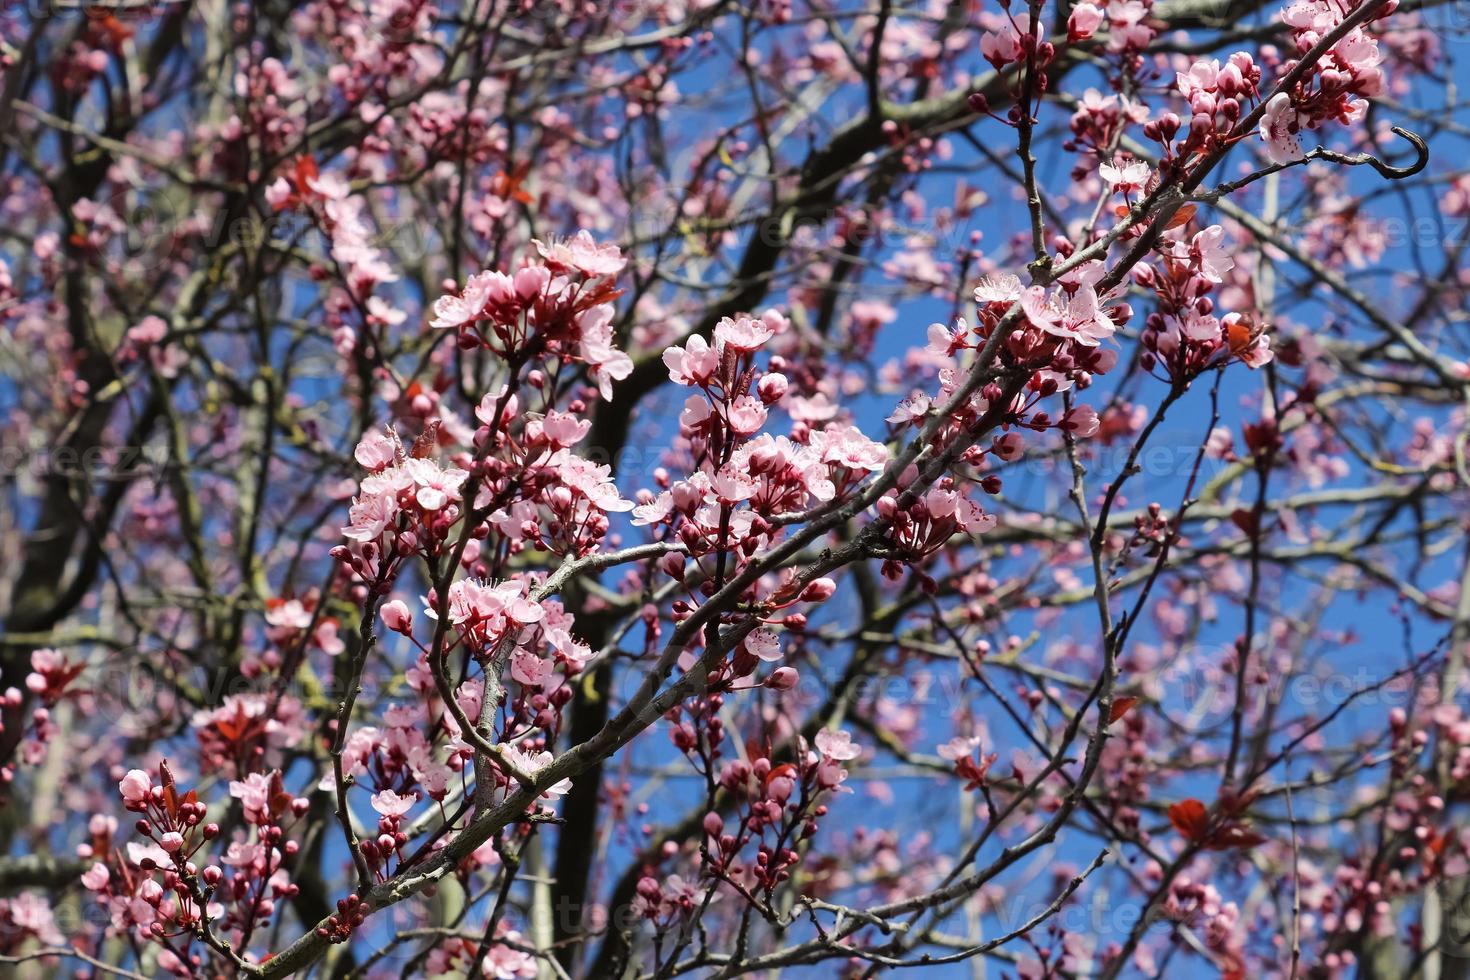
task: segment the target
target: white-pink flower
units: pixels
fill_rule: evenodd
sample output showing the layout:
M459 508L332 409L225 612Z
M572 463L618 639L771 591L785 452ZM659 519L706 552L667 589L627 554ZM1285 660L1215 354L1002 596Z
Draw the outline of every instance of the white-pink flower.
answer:
M385 789L371 796L371 804L373 809L384 816L393 817L399 817L406 813L417 803L417 795L401 795L390 789Z
M394 463L400 450L400 445L396 436L387 431L368 430L355 448L354 457L359 464L372 471L378 471Z
M1018 60L1023 50L1021 40L1009 24L1004 24L999 32L987 32L982 35L980 46L982 57L994 64L1003 64Z
M743 314L736 318L724 318L716 325L715 334L717 345L743 352L752 352L763 346L773 335L773 329L762 320L757 320Z
M89 890L100 892L106 888L110 879L110 873L106 865L99 862L93 864L91 868L80 876L81 883Z
M264 823L269 814L271 790L271 780L267 775L255 772L246 775L244 780L230 781L229 790L231 796L241 801L247 822L258 824Z
M841 730L837 731L824 729L815 736L815 744L818 751L824 758L836 761L847 761L857 758L861 752L860 747L852 743L850 733Z
M747 436L756 433L765 422L767 413L764 405L759 399L749 395L744 395L737 398L727 409L727 419L731 428L738 435Z
M1145 186L1151 173L1149 166L1141 160L1121 163L1104 163L1099 166L1099 174L1111 187L1124 192L1137 190Z
M671 380L678 384L689 386L697 385L709 380L717 369L719 362L719 355L702 336L696 335L689 339L685 347L673 346L665 351L662 357L663 363L668 367Z
M745 639L744 644L748 651L763 661L774 662L781 659L781 651L779 638L774 631L766 629L759 629L754 631Z
M918 421L924 418L929 411L931 404L929 397L922 393L915 393L899 403L891 414L887 417L886 421L896 424L906 424Z
M1061 427L1075 436L1081 438L1091 437L1099 430L1099 420L1095 409L1089 405L1078 405L1065 414L1060 423Z
M1272 162L1280 166L1305 159L1300 140L1301 120L1287 93L1279 92L1271 98L1260 121L1259 132L1266 145L1267 153Z
M1192 248L1199 258L1201 274L1211 282L1221 283L1224 277L1234 266L1233 258L1229 254L1224 244L1225 232L1220 225L1212 225L1193 235Z
M599 245L585 228L569 239L561 240L552 239L549 244L536 240L533 244L548 264L560 269L573 269L589 277L613 276L620 272L627 263L616 244Z

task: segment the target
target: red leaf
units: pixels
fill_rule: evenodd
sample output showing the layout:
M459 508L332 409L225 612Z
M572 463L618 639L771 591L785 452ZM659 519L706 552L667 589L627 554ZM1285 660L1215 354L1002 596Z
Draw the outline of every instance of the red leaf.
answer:
M1116 698L1111 707L1108 722L1110 726L1126 715L1139 701L1139 697L1129 696Z
M765 781L767 785L774 779L784 776L794 778L796 771L796 767L789 763L784 763L773 768L767 776Z
M1253 512L1238 507L1231 513L1231 520L1240 530L1248 536L1253 537L1257 535L1257 521Z
M1206 844L1207 849L1219 851L1237 848L1253 847L1265 842L1268 838L1240 824L1232 822L1221 827L1211 835Z
M1197 799L1189 798L1169 806L1168 813L1171 824L1186 839L1195 843L1202 843L1208 834L1209 824L1207 811L1203 803Z
M1177 210L1166 225L1166 229L1173 229L1181 226L1193 219L1197 211L1196 206L1191 204L1185 204Z
M410 450L410 456L417 459L425 458L431 453L437 442L441 423L438 419L430 421L425 427L424 431L418 436Z

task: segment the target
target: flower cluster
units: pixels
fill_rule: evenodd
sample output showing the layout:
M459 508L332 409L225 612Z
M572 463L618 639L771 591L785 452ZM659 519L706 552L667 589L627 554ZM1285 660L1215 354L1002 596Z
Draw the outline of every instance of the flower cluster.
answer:
M512 275L491 269L471 277L457 294L446 295L435 302L431 328L457 330L462 347L486 347L516 364L532 358L553 358L587 365L604 399L611 399L613 382L628 377L633 361L616 347L613 336L614 300L620 292L611 283L626 263L615 245L597 245L585 229L568 241L535 242L540 261L530 261Z
M1249 314L1231 313L1217 318L1212 292L1233 267L1220 226L1211 226L1193 234L1186 242L1182 237L1164 248L1157 268L1143 263L1134 268L1134 282L1158 296L1158 309L1147 317L1142 337L1144 346L1143 366L1150 371L1156 370L1173 383L1185 383L1207 369L1236 359L1255 369L1271 361L1273 354L1263 328Z
M784 373L761 370L755 356L775 336L788 330L786 318L772 309L759 318L744 316L723 319L715 328L713 345L698 335L666 351L663 358L672 382L699 391L686 399L679 421L681 437L698 466L684 480L667 480L658 495L644 492L633 512L634 525L668 527L681 550L666 557L662 569L679 581L708 588L711 568L702 564L686 582L685 554L697 560L714 554L727 579L737 573L740 564L776 539L788 515L845 498L865 479L885 466L889 450L850 425L835 420L835 411L822 414L828 423L814 430L810 420L794 423L790 437L761 432L772 409L782 404L790 385ZM791 405L793 417L801 410Z
M1262 71L1248 52L1234 52L1223 65L1218 59L1196 61L1187 71L1176 73L1176 89L1188 104L1190 116L1186 126L1175 113L1166 113L1144 125L1145 136L1162 144L1164 162L1186 163L1196 155L1209 153L1219 148L1246 111L1245 103L1259 98ZM1182 128L1184 136L1176 142L1175 138Z
M828 808L822 800L833 792L844 791L848 763L862 754L847 732L824 730L816 734L812 747L801 739L794 761L777 763L764 755L751 762L735 759L714 770L723 733L717 718L706 718L703 737L695 737L688 722L674 727L674 743L696 760L696 765L710 774L734 802L734 815L728 818L712 808L703 819L704 838L701 848L703 874L744 895L762 895L768 898L791 874L800 857L798 847L808 846ZM675 875L661 882L648 874L638 882L636 909L645 917L665 926L691 911L695 885ZM717 713L722 701L717 695L706 703Z
M1258 126L1272 163L1285 164L1304 159L1300 133L1333 121L1348 125L1362 119L1368 105L1362 99L1377 97L1385 90L1378 41L1368 32L1366 24L1360 24L1347 31L1291 90L1272 95ZM1282 20L1291 30L1292 42L1299 54L1306 54L1327 35L1334 32L1357 6L1329 0L1295 0L1282 13ZM1397 5L1397 0L1383 4L1375 20L1390 15ZM1283 65L1283 72L1290 72L1298 63L1290 60Z
M178 935L190 935L220 908L206 908L208 898L200 872L191 859L221 832L216 823L204 823L208 812L193 790L181 792L166 762L159 766L159 784L155 784L147 772L135 769L128 772L118 785L125 809L141 815L134 827L137 834L151 842L147 845L129 844L129 861L111 868L99 861L83 877L83 884L109 901L113 928L122 932L135 930L138 939L164 942ZM161 872L161 884L152 873Z

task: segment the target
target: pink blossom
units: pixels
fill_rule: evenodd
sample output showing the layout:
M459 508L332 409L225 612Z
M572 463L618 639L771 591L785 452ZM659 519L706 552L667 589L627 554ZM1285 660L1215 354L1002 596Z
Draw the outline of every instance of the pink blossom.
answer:
M1104 17L1102 10L1090 3L1077 3L1072 9L1068 21L1068 34L1069 40L1076 41L1090 38L1103 21Z
M1225 235L1224 229L1218 225L1212 225L1194 235L1192 242L1192 249L1198 256L1202 275L1211 282L1218 283L1223 282L1225 276L1235 265L1224 243Z
M379 471L395 462L401 450L396 436L390 431L370 430L363 435L354 452L354 457L359 464L372 471Z
M680 385L696 385L704 383L712 376L718 364L718 355L702 337L696 335L688 340L685 347L674 346L665 351L662 362L668 367L671 380Z
M983 57L997 67L1019 60L1023 49L1019 38L1009 24L1005 24L999 31L986 33L981 36L980 50Z
M849 760L853 760L863 753L859 747L853 744L853 736L846 732L834 732L830 729L824 729L817 732L816 741L817 751L822 752L823 757L843 763Z
M736 318L724 318L716 325L715 332L717 344L741 352L751 352L759 349L773 336L773 330L762 320L755 320L748 316L742 315Z
M887 417L886 421L897 424L908 424L922 420L929 412L931 403L927 395L919 392L900 402L893 412Z
M762 629L753 631L744 641L746 649L763 661L774 662L781 659L780 639L774 631Z
M406 604L401 600L395 599L385 603L380 607L380 613L385 627L390 630L408 635L412 628L412 615Z
M81 875L81 882L89 891L100 892L107 888L110 878L110 873L106 865L99 862L93 864L88 870Z
M384 816L393 817L398 817L408 812L417 802L416 797L412 795L401 795L390 789L385 789L375 794L370 798L373 809Z
M534 242L536 249L551 267L561 269L570 269L590 277L613 276L620 272L626 264L618 247L614 244L598 245L586 229L581 229L569 240L553 240L548 244L538 241Z
M123 801L130 806L140 805L147 802L152 785L148 774L142 770L134 769L129 771L119 783L119 788Z
M1274 95L1268 103L1259 125L1259 132L1267 147L1267 154L1273 163L1283 165L1304 159L1305 155L1302 149L1299 136L1301 125L1298 115L1287 92Z

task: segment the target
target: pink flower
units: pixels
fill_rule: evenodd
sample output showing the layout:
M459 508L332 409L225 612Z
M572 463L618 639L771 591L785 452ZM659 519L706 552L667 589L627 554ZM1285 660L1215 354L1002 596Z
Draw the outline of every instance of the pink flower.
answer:
M313 615L297 598L283 601L271 600L274 605L268 604L265 616L266 622L271 626L294 630L305 629L312 624Z
M402 600L392 600L382 605L380 613L385 626L390 630L407 635L411 632L412 624L412 615L407 605Z
M620 272L626 264L618 247L614 244L598 245L586 229L581 229L572 238L564 240L551 240L550 244L534 241L535 246L548 265L560 271L575 270L589 277L613 276Z
M400 795L390 789L385 789L371 797L371 804L374 810L385 816L392 817L398 817L408 812L417 802L417 797L413 795Z
M428 459L411 458L403 462L407 472L417 486L414 499L424 510L431 511L439 510L451 501L459 501L459 488L468 477L468 473L453 467L447 469Z
M1012 273L998 276L988 276L982 279L975 289L973 294L976 304L983 305L994 303L1009 306L1021 297L1022 287L1020 279ZM935 327L944 332L944 343L947 348L949 341L949 330L940 324L934 324L929 329L930 349L936 349L937 336Z
M907 424L919 421L925 417L929 411L931 403L929 397L922 393L917 393L901 401L891 414L887 417L886 421L897 424Z
M1202 275L1211 282L1221 283L1224 277L1235 265L1224 244L1225 232L1220 225L1212 225L1195 234L1192 240L1192 252L1198 256Z
M799 673L793 667L783 666L773 671L766 680L766 686L777 691L787 691L793 689L799 681Z
M509 761L524 772L533 776L550 765L554 758L551 752L543 750L533 752L524 750L515 745L504 745L503 751ZM562 796L571 789L571 779L562 779L543 790L543 796L554 797Z
M578 316L578 325L581 332L579 351L581 358L589 367L603 400L612 400L612 383L625 379L632 373L633 363L630 357L615 346L612 325L614 310L610 304L602 304Z
M511 668L512 677L518 682L532 688L541 688L556 677L555 664L551 661L521 649L512 659Z
M354 457L359 464L372 471L378 471L394 463L400 451L400 447L396 435L389 432L370 430L363 435L354 452Z
M1064 290L1048 294L1039 286L1028 287L1021 300L1024 312L1032 323L1045 332L1089 346L1096 346L1103 340L1112 337L1116 328L1107 311L1100 306L1099 297L1091 285L1081 284L1069 296Z
M980 48L982 56L998 68L1008 63L1019 60L1022 50L1021 40L1010 25L1006 24L997 32L987 32L981 37Z
M710 379L718 368L719 356L703 337L697 335L690 338L685 347L674 346L667 349L662 356L663 362L668 368L671 380L680 385L691 386L702 384Z
M272 779L264 774L256 772L247 774L244 780L230 782L229 791L231 796L241 801L247 823L263 824L269 821L272 785Z
M551 410L541 422L541 431L547 440L560 447L569 447L580 441L591 430L591 420L577 418L573 415Z
M81 883L89 890L99 892L106 888L110 879L110 873L106 865L99 863L94 863L91 868L80 876Z
M780 639L773 630L760 629L754 631L745 639L744 644L748 651L763 661L774 662L781 659Z
M515 301L517 295L515 282L508 276L496 270L480 272L469 279L459 295L446 295L436 300L433 307L434 317L429 324L432 329L456 328L480 319L491 305L505 305Z
M835 731L825 729L817 733L814 740L817 750L825 758L836 761L847 761L857 758L861 753L861 749L852 743L850 733L843 731Z
M506 610L508 615L512 620L521 625L530 625L542 621L545 617L545 610L541 605L527 598L516 598L507 604Z
M1220 67L1218 59L1196 61L1186 73L1176 73L1176 87L1193 108L1199 95L1206 94L1213 96L1217 89Z
M1132 161L1120 165L1104 163L1099 166L1099 174L1111 187L1126 192L1142 188L1147 182L1151 172L1148 164L1140 161Z
M1304 159L1305 155L1302 149L1299 136L1302 122L1287 93L1279 92L1271 98L1260 121L1259 132L1266 144L1268 156L1274 164L1283 165Z
M1103 21L1103 11L1092 4L1083 2L1074 6L1068 20L1068 32L1069 40L1076 41L1090 38Z
M800 597L801 601L810 602L822 602L834 595L836 591L836 584L834 580L828 577L820 577L810 582L803 590Z
M1060 423L1063 428L1079 438L1085 438L1093 435L1099 430L1099 420L1095 409L1089 405L1079 405L1067 412Z
M831 425L821 431L812 433L811 444L824 462L835 463L851 470L873 472L881 470L890 458L888 448L868 438L852 425Z
M773 335L772 329L763 321L753 319L745 314L733 319L726 317L719 322L715 329L716 344L742 352L752 352L763 346Z
M127 333L128 340L139 347L157 343L163 340L167 333L168 325L163 319L155 315L145 316L136 326L129 329Z
M983 741L979 736L958 736L939 746L936 751L939 756L949 761L956 761L960 759L969 757Z
M748 436L758 431L766 420L766 408L760 400L749 395L745 395L736 399L729 407L727 411L728 420L731 428L737 435Z
M519 980L536 976L536 961L532 954L497 941L489 949L480 965L480 972L493 980ZM507 941L514 943L522 941L520 935L513 930L505 930L504 937Z
M130 808L147 803L152 786L150 778L144 770L134 769L128 772L119 783L119 789L123 800Z
M1011 431L1004 434L994 440L993 450L1000 459L1009 462L1019 458L1024 448L1024 441L1019 432Z
M632 523L636 526L643 526L661 523L672 514L674 506L673 495L665 490L648 503L633 507L633 519Z

